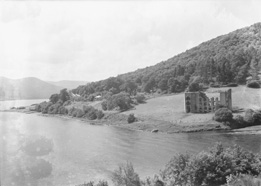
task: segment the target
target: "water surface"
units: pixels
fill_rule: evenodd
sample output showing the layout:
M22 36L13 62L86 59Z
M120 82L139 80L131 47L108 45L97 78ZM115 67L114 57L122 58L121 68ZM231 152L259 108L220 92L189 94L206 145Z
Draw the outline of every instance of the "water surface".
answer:
M218 140L226 145L238 144L245 148L254 152L261 152L261 128L257 127L249 132L244 130L228 133L212 132L196 133L170 134L154 133L128 130L109 126L97 126L89 125L80 121L68 120L59 118L38 116L37 114L7 113L0 113L1 150L1 169L2 185L24 185L45 186L75 185L90 180L109 179L112 171L121 163L128 161L132 162L136 170L142 177L151 176L160 171L164 166L175 154L184 152L195 153L213 146Z

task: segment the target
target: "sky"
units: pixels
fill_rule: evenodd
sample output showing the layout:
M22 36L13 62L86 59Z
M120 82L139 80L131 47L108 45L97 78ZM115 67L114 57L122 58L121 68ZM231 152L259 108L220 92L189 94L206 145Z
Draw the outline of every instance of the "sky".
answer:
M208 40L235 30L261 21L261 0L174 0L170 1L164 0L156 0L152 1L146 0L140 1L136 0L120 1L101 0L95 1L32 1L0 1L0 76L15 79L27 77L36 77L47 81L73 80L96 81L157 64Z

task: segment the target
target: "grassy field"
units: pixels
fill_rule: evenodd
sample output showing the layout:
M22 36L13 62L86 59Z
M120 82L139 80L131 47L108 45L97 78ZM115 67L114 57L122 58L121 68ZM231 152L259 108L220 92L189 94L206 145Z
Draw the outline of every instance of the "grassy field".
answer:
M184 112L184 93L179 93L181 94L165 95L147 100L147 102L143 104L138 105L132 110L123 113L126 114L134 113L136 117L144 118L148 118L152 120L162 121L155 125L155 122L152 127L148 127L148 129L154 128L158 128L164 131L172 128L179 127L193 130L199 128L205 127L210 128L219 128L220 123L213 121L212 118L214 114L213 113L203 114L193 114ZM245 86L232 87L232 106L235 107L246 109L250 108L257 109L261 107L261 89L252 89ZM219 92L223 90L227 90L230 88L211 88L206 91L208 97L219 97ZM138 123L135 125L139 125ZM165 121L166 123L162 122Z

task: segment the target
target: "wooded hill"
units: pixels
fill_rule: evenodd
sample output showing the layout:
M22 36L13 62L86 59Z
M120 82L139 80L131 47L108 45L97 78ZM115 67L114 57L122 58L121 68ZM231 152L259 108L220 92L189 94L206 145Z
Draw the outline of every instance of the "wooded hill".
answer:
M73 93L76 93L86 97L92 94L99 94L102 92L110 92L112 95L124 91L130 93L134 93L138 91L145 92L150 92L158 90L166 92L178 92L183 91L190 83L195 82L201 83L207 85L211 83L224 84L232 83L245 84L248 76L256 77L261 65L261 23L258 23L215 38L186 51L158 64L131 72L113 77L100 81L81 86L73 90Z

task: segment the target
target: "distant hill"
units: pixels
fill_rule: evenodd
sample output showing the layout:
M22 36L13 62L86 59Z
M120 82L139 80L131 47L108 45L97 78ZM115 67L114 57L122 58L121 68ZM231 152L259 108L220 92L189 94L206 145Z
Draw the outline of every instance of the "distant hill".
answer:
M213 83L224 84L232 83L245 84L247 76L257 77L261 64L261 23L257 23L248 27L242 28L202 43L199 45L153 66L148 67L131 72L123 74L100 81L91 83L87 85L78 87L72 91L85 97L91 94L106 91L114 94L123 91L131 92L136 90L144 92L149 92L158 90L168 92L179 92L184 90L191 82L195 82L207 84Z
M45 99L50 97L50 95L59 92L64 87L57 86L46 82L41 80L34 77L31 77L19 79L9 79L4 77L0 77L0 100L21 99Z
M77 81L67 80L64 80L60 81L47 81L48 83L58 86L63 87L68 89L72 89L76 88L80 85L85 85L89 82L85 81Z

